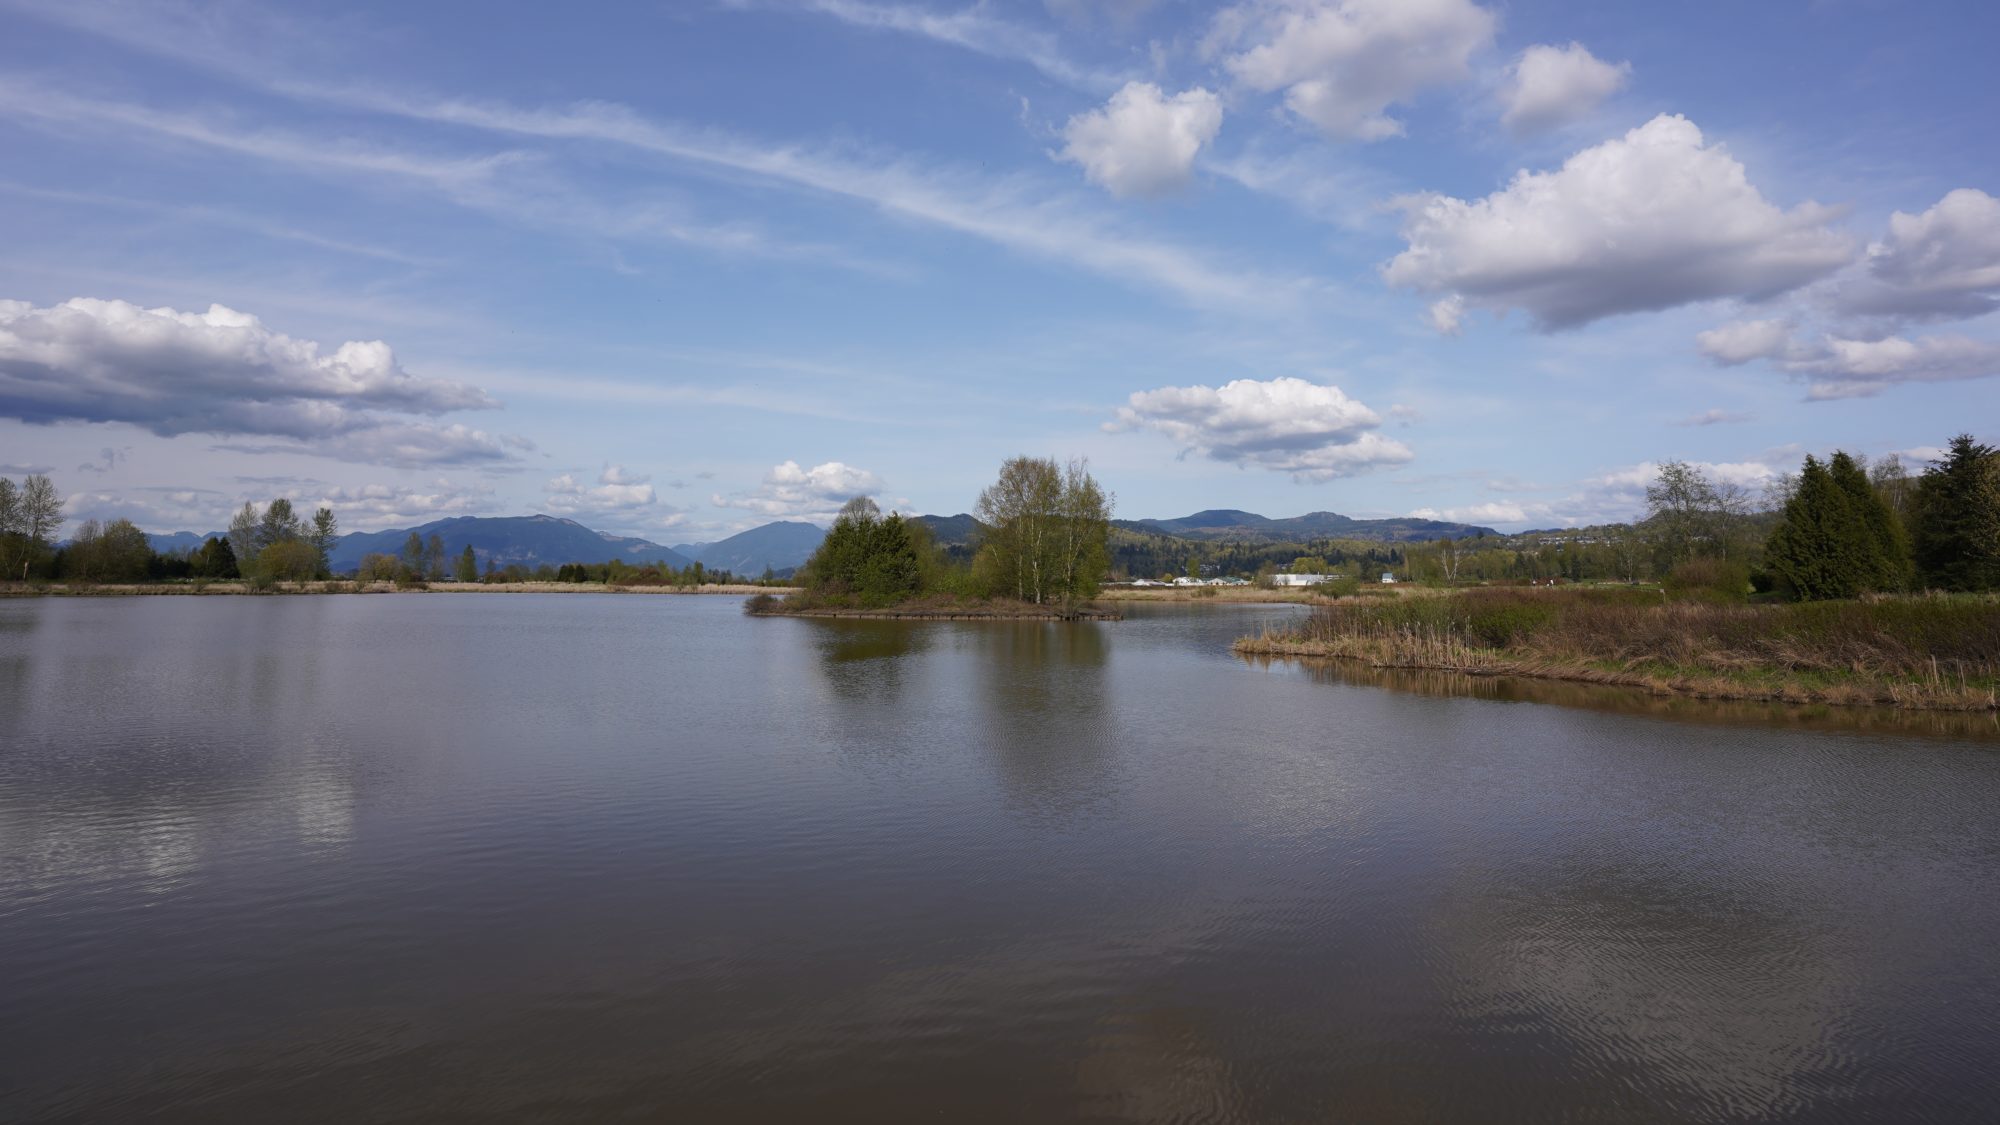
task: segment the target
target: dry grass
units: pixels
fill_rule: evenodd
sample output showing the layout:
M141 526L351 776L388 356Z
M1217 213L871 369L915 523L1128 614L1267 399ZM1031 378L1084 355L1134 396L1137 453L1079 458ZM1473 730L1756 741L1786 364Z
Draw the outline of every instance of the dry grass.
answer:
M1238 640L1239 652L1334 657L1360 661L1376 667L1436 669L1479 675L1512 675L1636 686L1657 692L1711 697L1966 710L2000 710L2000 599L1921 597L1794 605L1753 605L1661 601L1658 594L1622 596L1610 592L1482 590L1430 602L1326 606L1294 629Z
M912 598L887 606L844 605L799 596L785 597L757 596L745 603L745 612L755 616L788 616L857 619L953 620L1116 620L1120 616L1113 610L1085 603L1066 613L1058 607L1000 598L969 598L936 594ZM761 596L773 591L760 591Z

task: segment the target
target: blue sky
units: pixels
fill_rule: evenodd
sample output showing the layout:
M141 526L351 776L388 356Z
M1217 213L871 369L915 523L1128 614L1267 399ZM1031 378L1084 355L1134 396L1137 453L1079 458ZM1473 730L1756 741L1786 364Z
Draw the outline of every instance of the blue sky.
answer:
M1509 529L1630 517L1653 462L1682 457L1751 488L1815 450L1922 456L1961 429L2000 439L2000 147L1992 144L2000 11L1981 3L1480 4L1469 0L1024 0L963 5L904 0L708 0L638 5L352 4L336 15L267 3L0 1L0 474L49 471L79 517L128 516L151 530L213 530L245 499L332 503L349 530L407 525L446 515L551 512L666 542L703 541L779 517L821 520L857 491L910 511L963 512L1007 455L1087 456L1126 517L1173 516L1208 507L1456 517Z

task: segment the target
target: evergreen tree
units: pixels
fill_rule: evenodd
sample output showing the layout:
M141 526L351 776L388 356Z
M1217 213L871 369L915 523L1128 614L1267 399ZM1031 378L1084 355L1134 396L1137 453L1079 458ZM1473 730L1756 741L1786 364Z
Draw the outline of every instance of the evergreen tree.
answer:
M1783 592L1802 601L1853 597L1866 587L1872 544L1866 525L1828 469L1812 456L1807 456L1794 493L1784 506L1780 522L1767 543L1766 563Z
M1945 459L1931 464L1918 480L1914 508L1914 554L1918 581L1927 588L1962 591L2000 588L2000 452L1963 433L1952 439Z
M1908 543L1897 520L1881 494L1872 484L1862 464L1844 451L1836 451L1827 468L1833 482L1846 498L1854 516L1859 519L1864 534L1854 546L1860 560L1860 579L1863 589L1878 592L1898 591L1907 587L1911 570Z
M402 548L399 559L405 574L411 579L421 579L425 570L425 545L419 533L411 531Z
M321 507L315 511L308 540L318 556L317 573L322 577L331 576L330 554L338 537L337 522L331 508Z
M457 564L455 576L458 581L468 583L477 581L479 575L475 551L471 544L467 544L460 556Z

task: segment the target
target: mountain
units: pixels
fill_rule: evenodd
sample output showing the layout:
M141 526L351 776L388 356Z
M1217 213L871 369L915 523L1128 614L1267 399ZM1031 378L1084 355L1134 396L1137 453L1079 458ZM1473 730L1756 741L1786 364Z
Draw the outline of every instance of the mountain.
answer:
M454 560L470 543L483 571L488 562L528 565L605 562L617 558L632 564L663 563L679 570L692 565L693 560L652 541L597 532L569 519L540 514L521 517L454 517L409 528L341 535L330 554L332 568L337 572L352 571L366 553L397 554L413 531L426 541L435 533L443 540L448 561Z
M740 577L758 577L768 568L774 572L788 572L802 565L818 547L827 533L815 524L796 521L780 521L764 525L712 543L675 546L674 550L702 563L706 569L728 571Z
M1489 527L1415 518L1357 519L1324 510L1295 517L1274 519L1242 510L1205 510L1180 518L1115 521L1116 527L1195 540L1308 541L1319 539L1352 539L1388 542L1413 542L1500 534Z
M963 545L969 543L977 533L984 530L984 525L972 515L962 513L954 516L935 516L927 515L914 517L915 521L924 525L929 529L934 543L943 546Z
M147 533L147 538L154 553L165 554L199 549L209 537L224 538L226 533L219 531L204 535L184 531L171 533Z

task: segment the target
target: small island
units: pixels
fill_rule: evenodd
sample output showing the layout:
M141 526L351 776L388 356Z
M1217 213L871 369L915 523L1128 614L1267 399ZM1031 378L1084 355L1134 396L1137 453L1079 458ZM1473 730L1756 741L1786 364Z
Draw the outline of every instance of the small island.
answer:
M1052 459L1018 456L1005 462L995 483L982 492L976 509L985 532L968 561L956 561L933 543L924 524L893 512L885 516L873 499L859 496L847 502L817 550L792 579L799 591L785 596L764 592L745 601L748 615L937 620L1117 620L1119 613L1093 604L1108 562L1107 541L1113 503L1078 458L1063 464Z

